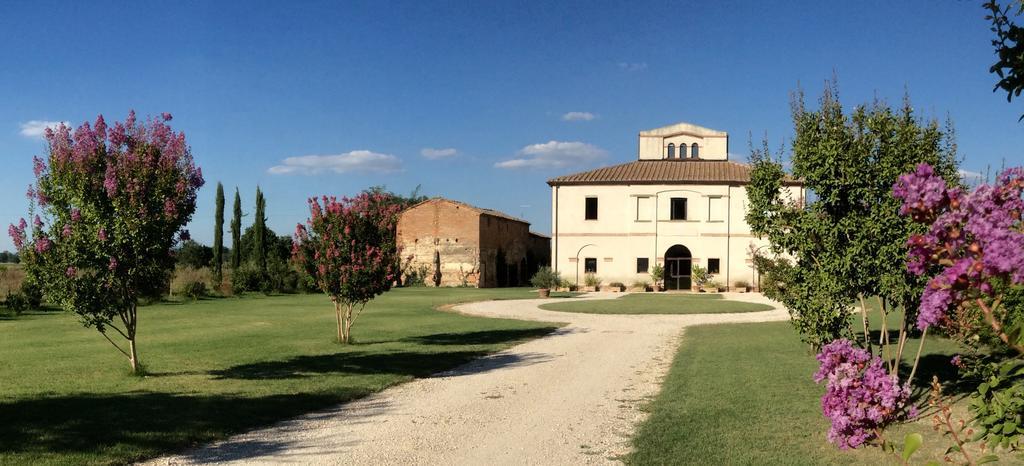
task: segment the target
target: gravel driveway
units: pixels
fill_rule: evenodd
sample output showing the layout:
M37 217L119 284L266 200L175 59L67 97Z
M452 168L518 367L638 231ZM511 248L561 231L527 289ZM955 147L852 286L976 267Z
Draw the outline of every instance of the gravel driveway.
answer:
M533 340L433 377L416 380L329 410L309 414L177 456L155 460L152 464L233 463L358 464L611 464L630 450L629 440L636 424L645 417L639 407L655 394L670 365L685 327L702 324L788 320L786 309L756 294L727 294L727 299L773 304L775 310L734 314L648 315L607 315L568 313L542 310L537 306L559 299L491 301L459 305L454 310L471 315L569 323L551 336ZM623 294L592 293L583 299L611 299Z

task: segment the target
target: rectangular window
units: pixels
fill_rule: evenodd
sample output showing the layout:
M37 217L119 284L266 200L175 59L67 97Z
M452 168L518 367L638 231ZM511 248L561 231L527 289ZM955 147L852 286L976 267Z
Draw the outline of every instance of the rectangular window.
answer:
M687 198L670 198L670 220L687 220Z
M598 199L595 197L588 197L585 201L585 220L598 220Z
M715 222L724 221L725 217L725 199L720 196L715 196L713 197L709 197L708 202L708 221Z
M585 258L584 271L586 273L597 273L597 258Z
M648 273L649 267L649 258L637 258L636 265L636 273Z
M640 221L649 221L652 219L653 207L653 198L645 196L636 197L636 216L635 220Z
M709 258L708 261L707 271L711 274L716 274L720 273L720 259L716 258Z

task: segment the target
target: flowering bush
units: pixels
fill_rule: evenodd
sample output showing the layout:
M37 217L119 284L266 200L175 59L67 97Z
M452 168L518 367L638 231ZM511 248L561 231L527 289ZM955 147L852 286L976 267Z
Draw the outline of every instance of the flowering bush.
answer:
M309 200L311 216L306 225L297 225L293 247L293 259L313 277L318 287L330 297L335 306L338 343L349 343L351 339L351 328L367 302L389 289L399 275L398 250L395 237L398 214L402 208L385 193L364 193L352 198L337 198L324 196L321 201L314 198Z
M934 271L922 295L917 327L921 329L947 322L950 312L966 304L976 305L1003 341L1023 354L1024 347L1004 333L995 311L1001 300L996 291L1004 285L1024 285L1024 230L1020 219L1024 208L1024 168L1008 169L999 176L995 185L983 184L967 195L958 187L948 187L927 164L921 164L915 172L902 176L894 187L894 195L904 201L900 212L912 216L916 221L932 225L927 233L911 236L908 242L909 251L908 270L920 276Z
M912 173L902 176L894 187L894 194L903 200L901 212L930 227L927 233L913 236L908 240L909 253L908 268L912 273L931 276L922 296L917 326L922 329L940 325L955 335L971 334L979 324L988 326L998 339L1020 355L1024 355L1024 347L1021 343L1024 323L1021 319L1020 287L1024 284L1024 226L1021 221L1024 210L1024 168L1011 168L1000 174L994 185L983 184L969 194L936 178L933 168L923 163ZM988 444L1015 448L1024 432L1024 425L1020 420L1024 412L1024 369L1016 357L986 364L983 371L988 373L972 398L971 407L975 422ZM965 363L958 357L954 364L961 368Z
M24 219L8 230L31 278L40 282L49 301L79 315L85 325L94 327L128 358L133 371L139 367L136 345L137 317L137 298L162 292L175 263L170 251L179 239L188 239L187 231L183 230L195 209L196 192L204 183L201 171L194 163L183 133L175 133L167 123L172 116L165 113L159 118L137 123L134 112L130 112L126 121L109 128L101 115L92 124L84 123L73 131L64 124L47 131L48 157L34 159L35 183L27 192L38 215L34 215L31 225ZM128 341L128 350L123 349L106 334L111 328Z
M881 359L872 355L867 351L856 347L847 339L838 339L824 346L817 358L821 365L813 380L818 382L826 381L826 392L822 398L822 408L825 415L832 422L827 438L841 449L856 448L868 442L878 439L883 429L892 422L917 415L913 408L905 409L910 393L909 384L900 384L896 376L887 372Z

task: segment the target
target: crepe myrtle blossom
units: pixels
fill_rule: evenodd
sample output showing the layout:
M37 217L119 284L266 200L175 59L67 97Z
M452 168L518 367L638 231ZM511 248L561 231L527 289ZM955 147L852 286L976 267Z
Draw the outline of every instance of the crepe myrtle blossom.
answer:
M908 384L901 385L896 377L886 370L881 359L865 350L854 346L849 340L839 339L825 345L817 356L820 366L814 377L815 382L826 381L826 391L821 400L823 412L831 423L827 438L841 449L856 448L876 439L879 432L891 423L917 415L915 408L906 406L911 392Z
M914 172L902 175L893 187L893 195L902 200L901 213L909 215L916 221L930 226L926 233L911 236L908 241L908 271L918 275L933 274L922 295L917 324L919 330L942 323L950 311L970 300L993 297L993 282L1000 281L1017 285L1024 284L1024 230L1021 219L1024 208L1024 167L1006 169L992 185L982 184L966 195L959 187L951 187L926 164L920 164Z
M128 341L128 348L122 348L112 340L107 339L128 357L133 371L139 367L135 347L137 299L140 295L159 292L167 273L175 264L167 253L187 234L182 231L195 210L197 190L205 183L200 169L195 164L183 133L174 131L167 123L173 118L168 113L141 121L131 111L125 120L109 126L102 116L73 128L63 124L46 130L47 155L33 159L33 170L36 180L26 193L39 215L34 216L29 227L24 220L8 227L8 231L26 266L45 281L48 300L80 315L87 326L92 326L102 333L113 327ZM81 289L118 289L119 293L81 293Z

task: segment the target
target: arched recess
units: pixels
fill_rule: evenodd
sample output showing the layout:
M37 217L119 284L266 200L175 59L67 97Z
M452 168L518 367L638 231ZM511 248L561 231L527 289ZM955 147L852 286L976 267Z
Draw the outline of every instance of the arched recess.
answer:
M665 271L664 276L665 288L669 290L687 290L691 288L691 275L692 255L689 249L682 245L677 244L670 247L665 253Z

